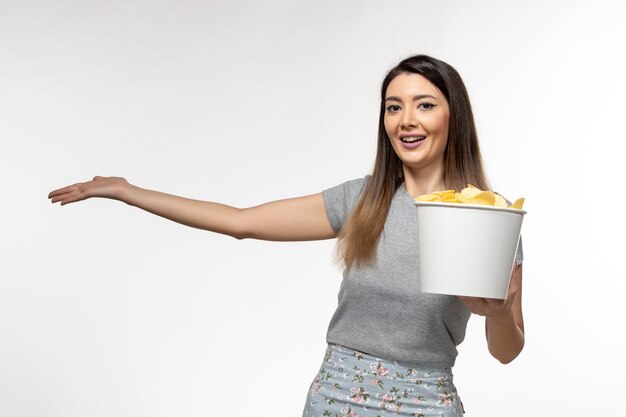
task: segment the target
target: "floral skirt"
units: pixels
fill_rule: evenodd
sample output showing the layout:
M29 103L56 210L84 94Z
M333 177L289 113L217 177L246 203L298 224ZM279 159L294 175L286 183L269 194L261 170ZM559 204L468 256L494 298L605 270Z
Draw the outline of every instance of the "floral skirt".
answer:
M464 412L463 407L453 382L453 377L450 367L410 366L379 358L337 344L329 344L320 370L311 384L304 409L303 417L375 417L398 416L426 417L433 416L462 416Z

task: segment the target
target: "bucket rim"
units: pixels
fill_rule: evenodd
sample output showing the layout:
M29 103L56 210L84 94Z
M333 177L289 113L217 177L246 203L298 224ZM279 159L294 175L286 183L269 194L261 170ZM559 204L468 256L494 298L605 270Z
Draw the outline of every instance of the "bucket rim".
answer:
M436 206L454 208L460 209L465 208L484 210L501 211L510 212L525 215L528 213L525 210L519 209L485 205L469 204L462 203L440 202L436 202L414 201L415 206Z

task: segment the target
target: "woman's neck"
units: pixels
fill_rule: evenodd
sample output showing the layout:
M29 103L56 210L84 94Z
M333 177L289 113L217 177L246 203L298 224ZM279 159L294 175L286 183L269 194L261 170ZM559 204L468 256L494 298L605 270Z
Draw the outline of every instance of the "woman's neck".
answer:
M416 197L420 195L432 193L434 191L441 191L446 189L443 179L443 171L441 166L430 169L423 169L418 171L409 167L405 166L403 167L404 177L404 186L406 190L411 196Z

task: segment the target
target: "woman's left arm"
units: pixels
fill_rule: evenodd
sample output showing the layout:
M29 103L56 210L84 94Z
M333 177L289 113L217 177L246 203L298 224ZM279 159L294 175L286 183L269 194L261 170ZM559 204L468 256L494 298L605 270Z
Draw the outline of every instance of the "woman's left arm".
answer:
M459 297L472 313L485 316L486 335L489 351L492 356L504 364L509 363L517 357L523 348L524 344L524 326L522 312L522 264L518 265L515 263L512 273L506 300L471 297Z

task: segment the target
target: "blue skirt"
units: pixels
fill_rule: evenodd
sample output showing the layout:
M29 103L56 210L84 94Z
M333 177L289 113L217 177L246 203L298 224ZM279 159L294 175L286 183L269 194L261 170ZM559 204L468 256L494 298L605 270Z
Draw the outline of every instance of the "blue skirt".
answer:
M375 417L398 416L425 417L436 416L441 417L462 416L464 412L463 407L453 382L453 376L450 368L424 365L418 367L378 358L337 344L329 344L321 368L311 384L304 409L303 417Z

